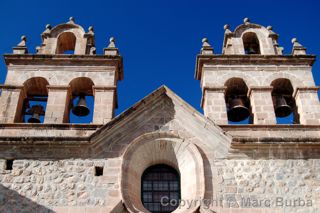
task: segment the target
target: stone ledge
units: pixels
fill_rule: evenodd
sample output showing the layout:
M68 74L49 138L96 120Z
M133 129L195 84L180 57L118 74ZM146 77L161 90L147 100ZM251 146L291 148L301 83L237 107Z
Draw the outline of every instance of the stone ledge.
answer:
M207 63L219 65L262 65L266 64L275 65L305 65L312 66L315 61L316 55L197 55L196 64L195 75L195 79L200 80L202 73L202 67L204 63Z

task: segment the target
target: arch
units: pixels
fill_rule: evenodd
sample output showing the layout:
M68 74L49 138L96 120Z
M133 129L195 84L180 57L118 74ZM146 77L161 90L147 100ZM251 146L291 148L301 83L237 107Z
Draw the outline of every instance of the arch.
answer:
M236 77L229 79L225 82L226 89L225 94L225 98L227 109L227 114L229 122L240 122L246 119L251 115L250 108L250 101L248 97L247 98L248 91L248 87L242 78L234 78ZM251 122L250 118L247 122Z
M63 32L58 36L57 41L56 54L63 54L67 51L75 51L76 43L76 39L77 41L75 34L71 32Z
M285 72L276 72L278 73L273 73L270 75L264 80L262 85L272 85L272 82L277 79L286 79L290 80L291 85L292 85L294 91L297 87L301 87L306 86L300 79L293 75L289 73Z
M45 115L47 99L48 99L48 92L47 87L49 84L45 78L41 77L33 77L26 80L23 84L23 88L20 93L14 121L17 122L24 122L28 121L30 123L38 123L43 122L43 116Z
M79 77L70 81L69 85L70 87L70 93L67 100L67 113L65 113L64 123L65 122L66 123L70 122L75 123L88 123L92 122L93 118L94 105L93 88L94 84L92 80L90 78L86 77Z
M227 81L233 78L241 78L245 83L248 87L255 86L255 85L259 85L259 82L255 80L253 76L252 75L248 75L247 73L239 71L234 71L231 73L227 73L222 75L217 78L217 84L218 82L225 83L222 85L225 85Z
M23 83L24 89L28 95L48 95L47 87L49 84L49 82L43 77L31 77Z
M277 118L277 123L285 124L284 123L290 124L295 123L299 123L299 116L293 96L294 89L290 80L286 78L279 78L277 79L276 79L271 82L271 86L273 87L272 92L272 97L274 106L275 114ZM290 119L290 115L292 115L291 117Z
M72 92L75 95L80 95L78 94L83 93L87 95L93 95L92 85L93 86L94 86L94 82L88 77L78 77L73 79L72 79L69 84Z
M143 205L141 199L141 178L144 171L149 167L158 164L165 164L173 168L180 173L181 183L181 199L186 200L197 200L204 197L204 170L202 157L197 147L193 144L187 142L180 138L176 135L167 133L162 135L156 132L145 134L137 138L128 146L123 155L123 161L121 171L121 193L122 199L125 205L130 212L148 212ZM198 203L187 210L186 205L173 212L185 210L185 212L192 212L199 207L200 203ZM138 166L132 166L130 165L140 165Z
M245 54L261 54L261 51L260 42L256 33L252 32L245 32L244 34L243 32L242 38L244 49Z
M282 94L291 95L292 97L293 92L294 92L292 84L290 80L286 78L277 78L271 82L271 86L273 87L273 91L272 92L276 94Z
M178 206L181 194L180 183L180 175L178 171L173 168L165 164L157 164L147 168L143 173L141 179L141 199L145 208L152 212L171 212L175 210ZM167 199L162 201L166 202L163 206L161 203L161 199ZM176 201L171 206L170 200Z

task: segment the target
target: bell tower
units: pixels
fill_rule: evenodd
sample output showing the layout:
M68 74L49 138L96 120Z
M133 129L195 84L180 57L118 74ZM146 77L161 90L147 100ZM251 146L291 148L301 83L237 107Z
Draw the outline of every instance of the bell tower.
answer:
M8 72L4 85L1 85L1 104L0 123L38 123L57 124L70 123L71 112L74 116L82 117L87 115L91 112L93 116L91 123L96 124L103 124L111 120L114 115L114 111L117 106L117 82L123 79L122 58L119 54L118 50L115 46L115 39L111 38L108 47L104 49L103 55L96 55L94 28L90 26L87 32L71 17L67 23L60 24L54 27L47 25L45 31L41 34L42 44L36 50L36 54L29 54L26 44L27 38L22 36L21 41L17 46L13 48L13 54L6 54L4 57ZM92 103L88 104L89 99Z
M289 115L293 115L292 124L315 125L320 123L320 107L317 92L319 88L315 84L312 74L312 66L315 60L315 56L306 54L306 48L301 45L296 39L292 39L292 51L290 55L283 55L283 48L278 45L278 36L273 30L271 26L265 27L257 24L251 23L249 19L245 18L244 23L240 25L232 32L228 24L224 26L225 33L224 34L223 49L221 55L214 54L214 51L207 39L203 39L201 51L197 57L195 74L195 78L200 80L202 91L202 98L201 105L204 110L204 114L218 124L223 125L233 122L238 122L248 119L250 124L263 125L271 125L277 123L277 118L285 117Z

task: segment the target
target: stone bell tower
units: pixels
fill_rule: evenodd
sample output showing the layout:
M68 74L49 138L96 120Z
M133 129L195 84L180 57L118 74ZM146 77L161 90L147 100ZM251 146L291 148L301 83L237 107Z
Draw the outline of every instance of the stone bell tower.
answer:
M265 27L257 24L251 23L249 19L245 18L244 23L235 28L232 33L228 24L224 26L225 31L222 54L218 55L215 54L207 39L203 39L203 43L201 51L197 58L196 65L195 78L200 80L203 94L201 105L206 116L213 120L218 124L223 125L228 124L228 121L238 122L249 118L249 123L260 125L269 125L278 123L276 118L285 117L292 113L293 117L293 124L312 125L320 124L320 107L317 93L318 88L315 84L312 74L312 66L315 60L315 56L306 54L306 49L296 39L292 39L293 47L290 55L284 55L282 49L278 43L278 35L273 31L271 26Z
M122 58L119 54L118 50L115 46L115 40L111 37L108 47L104 49L103 55L96 55L95 39L93 27L89 27L87 32L71 18L67 23L60 24L54 27L47 25L45 31L41 34L42 44L36 48L36 54L28 54L28 50L26 44L26 39L25 35L17 46L13 48L13 54L6 54L4 57L8 72L4 85L1 85L0 110L0 123L9 123L40 122L39 116L44 116L43 122L49 124L58 124L69 123L70 111L75 112L76 115L80 116L88 114L89 110L93 110L93 124L103 124L111 120L114 115L114 110L117 106L117 82L123 79ZM86 105L85 96L93 96L93 106L91 109ZM78 104L74 104L73 101L76 97L80 98ZM35 105L34 102L41 102L46 103L41 105ZM33 116L27 120L23 117L27 115Z

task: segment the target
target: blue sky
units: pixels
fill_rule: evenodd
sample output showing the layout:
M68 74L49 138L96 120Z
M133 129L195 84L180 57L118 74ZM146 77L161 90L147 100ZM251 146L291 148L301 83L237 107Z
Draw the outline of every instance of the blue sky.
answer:
M118 114L160 86L165 84L190 104L200 111L201 90L198 81L194 79L195 59L201 47L201 39L207 36L216 53L221 53L224 32L223 25L229 23L232 30L241 23L244 17L249 17L251 22L266 25L272 25L275 32L280 35L279 44L284 47L284 53L291 54L291 38L296 37L307 49L307 53L319 55L320 47L319 36L320 4L317 0L291 1L191 1L99 1L92 0L88 1L30 1L24 2L12 0L0 2L0 54L11 53L11 48L19 42L21 35L27 35L29 52L35 52L35 47L41 43L40 35L43 31L46 24L56 25L67 21L70 16L75 17L75 21L86 29L90 26L94 26L96 39L97 53L101 54L111 36L116 37L116 44L124 58L124 80L118 84L119 109L115 112ZM320 65L317 61L313 70L316 82L320 85ZM3 60L0 60L0 83L4 82L6 70Z

